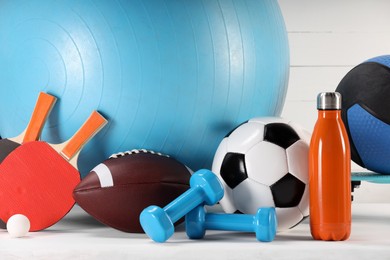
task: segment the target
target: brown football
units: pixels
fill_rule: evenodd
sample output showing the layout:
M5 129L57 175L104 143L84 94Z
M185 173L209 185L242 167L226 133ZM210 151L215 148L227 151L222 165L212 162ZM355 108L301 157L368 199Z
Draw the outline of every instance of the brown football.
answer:
M78 205L99 221L111 227L127 232L141 233L143 230L139 222L139 216L142 210L148 206L155 205L163 207L189 189L189 180L191 176L191 170L181 163L170 157L149 151L145 150L133 150L128 152L116 154L95 167L79 184L73 192L73 196Z

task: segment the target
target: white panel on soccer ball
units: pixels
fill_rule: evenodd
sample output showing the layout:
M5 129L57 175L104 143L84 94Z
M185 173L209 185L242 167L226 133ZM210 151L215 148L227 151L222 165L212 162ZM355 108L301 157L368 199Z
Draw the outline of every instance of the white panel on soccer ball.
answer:
M288 169L289 173L290 173L305 183L308 183L309 179L308 168L309 146L305 141L301 140L299 140L289 147L286 150L288 165Z
M269 187L256 182L248 178L242 182L236 187L233 190L233 194L234 204L237 209L243 213L248 214L256 214L258 208L263 207L275 207L271 191Z
M220 171L222 163L227 152L227 142L228 142L227 138L224 138L221 142L219 146L216 151L213 161L212 166L212 170L215 174L220 175Z
M224 191L224 195L222 199L219 202L223 209L225 213L234 213L237 209L235 205L234 204L233 190L229 187L223 182Z
M232 132L228 138L228 144L227 151L229 152L240 153L245 154L247 150L248 150L252 147L259 142L263 141L264 131L264 125L257 123L245 123L240 126Z
M276 182L288 173L287 158L286 154L284 149L276 145L269 142L263 141L256 145L245 154L245 160L248 177L255 181L265 185L270 186Z
M284 123L288 124L288 120L285 119L280 117L259 117L257 118L253 118L248 121L251 122L255 122L260 123L266 125L270 123Z
M306 184L306 187L301 200L298 206L298 207L303 215L304 217L309 216L309 205L310 201L309 200L310 196L309 195L309 184Z
M295 226L303 220L303 216L301 212L298 207L294 207L290 208L276 208L276 212L278 221L278 232L283 231L285 231Z

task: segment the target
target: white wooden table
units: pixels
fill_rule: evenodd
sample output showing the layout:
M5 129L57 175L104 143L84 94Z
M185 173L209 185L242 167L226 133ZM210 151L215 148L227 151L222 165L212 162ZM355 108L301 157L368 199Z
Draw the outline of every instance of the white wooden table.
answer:
M390 204L375 204L355 203L353 207L353 218L352 233L350 239L344 242L325 242L311 240L308 219L288 232L278 234L275 240L270 243L261 243L256 240L254 234L216 231L206 232L206 238L202 240L190 240L186 237L183 226L179 226L178 230L172 238L165 243L159 244L153 242L143 234L128 234L107 227L97 222L77 206L60 222L45 231L29 233L27 237L19 239L9 237L7 231L0 231L0 259L157 259L279 259L390 259Z

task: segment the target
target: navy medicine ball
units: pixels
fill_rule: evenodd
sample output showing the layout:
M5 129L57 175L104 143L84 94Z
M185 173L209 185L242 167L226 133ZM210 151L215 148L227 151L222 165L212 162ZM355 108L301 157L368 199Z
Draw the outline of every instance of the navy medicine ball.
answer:
M390 55L386 55L373 58L366 61L353 68L341 81L336 89L342 96L342 118L348 133L351 146L351 157L353 161L363 167L373 171L385 174L390 174Z

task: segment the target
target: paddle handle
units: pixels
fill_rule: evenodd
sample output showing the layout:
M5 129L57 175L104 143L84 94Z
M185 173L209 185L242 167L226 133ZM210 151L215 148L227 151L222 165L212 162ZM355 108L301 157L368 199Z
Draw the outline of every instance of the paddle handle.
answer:
M26 129L25 135L23 139L23 143L31 141L35 141L39 139L40 136L45 123L50 113L53 108L56 101L56 97L46 93L40 92L39 96L32 115L29 123Z
M69 161L76 155L87 142L91 139L107 124L107 120L97 111L93 111L89 118L87 120L71 139L69 140L61 151L61 155Z
M9 139L18 143L24 143L39 140L42 130L46 121L56 102L57 98L49 94L40 91L38 98L28 125L21 135L17 137L13 138L9 138Z

